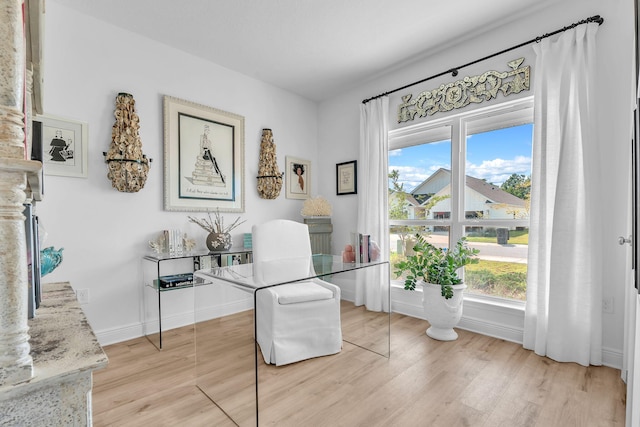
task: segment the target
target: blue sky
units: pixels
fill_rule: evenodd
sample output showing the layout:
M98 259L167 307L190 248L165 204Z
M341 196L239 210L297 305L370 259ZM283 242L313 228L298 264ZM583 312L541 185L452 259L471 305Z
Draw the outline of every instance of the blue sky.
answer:
M467 138L466 174L495 184L500 185L513 173L531 176L531 157L533 124L526 124L472 135ZM451 145L450 141L444 141L400 149L389 152L389 171L396 169L400 174L400 182L404 184L405 191L410 191L426 179L434 172L441 167L451 169Z

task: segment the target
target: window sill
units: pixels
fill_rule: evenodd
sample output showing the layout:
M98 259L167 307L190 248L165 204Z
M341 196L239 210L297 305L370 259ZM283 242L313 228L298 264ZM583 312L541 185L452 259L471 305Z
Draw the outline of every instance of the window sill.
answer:
M525 303L521 301L509 300L489 296L466 294L464 302L463 316L459 324L458 328L493 337L521 344L523 339L524 317ZM410 316L425 319L422 305L422 290L405 291L401 283L392 283L391 292L392 311Z

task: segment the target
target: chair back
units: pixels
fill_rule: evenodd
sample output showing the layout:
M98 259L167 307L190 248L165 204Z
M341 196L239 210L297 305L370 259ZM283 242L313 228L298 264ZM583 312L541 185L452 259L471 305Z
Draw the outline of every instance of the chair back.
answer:
M253 271L255 280L261 284L271 284L289 281L307 277L313 273L311 244L307 225L294 221L278 219L252 226Z

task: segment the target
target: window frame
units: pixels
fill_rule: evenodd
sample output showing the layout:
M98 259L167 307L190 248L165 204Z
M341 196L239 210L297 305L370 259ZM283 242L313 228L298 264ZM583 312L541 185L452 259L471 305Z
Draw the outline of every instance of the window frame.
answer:
M466 160L466 135L490 131L524 124L533 123L533 95L518 99L436 119L389 131L389 151L427 143L450 140L451 148L451 213L448 219L431 219L389 220L389 225L424 226L449 226L449 242L454 242L463 236L466 227L482 225L488 227L506 227L529 226L529 219L469 219L465 217L464 199L465 195ZM481 310L491 307L491 310L524 311L525 302L488 295L470 294L466 293L464 298ZM402 286L401 280L392 280L393 285Z

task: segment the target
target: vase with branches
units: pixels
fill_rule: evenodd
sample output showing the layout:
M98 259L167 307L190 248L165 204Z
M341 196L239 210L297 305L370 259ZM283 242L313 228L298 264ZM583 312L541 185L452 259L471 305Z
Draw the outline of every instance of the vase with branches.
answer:
M232 241L230 232L246 221L240 221L242 217L238 217L229 225L225 226L224 221L224 217L220 215L219 210L216 210L214 219L211 217L211 213L207 211L207 218L200 219L189 216L189 221L198 225L209 233L207 237L206 242L208 249L213 252L222 251L226 251L230 249L232 245Z

